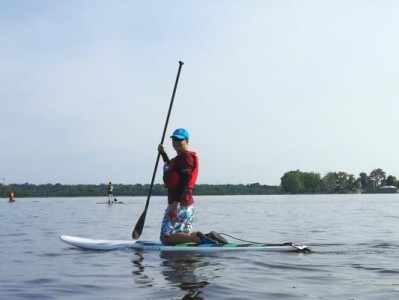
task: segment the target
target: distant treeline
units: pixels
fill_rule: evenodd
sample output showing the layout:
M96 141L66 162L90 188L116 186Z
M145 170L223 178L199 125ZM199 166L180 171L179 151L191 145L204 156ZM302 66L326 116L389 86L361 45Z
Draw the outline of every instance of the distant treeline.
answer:
M285 173L281 180L281 193L300 194L307 194L326 193L330 194L343 193L365 193L388 192L395 192L397 187L399 186L397 178L391 175L387 175L381 168L379 168L372 171L368 174L361 172L358 177L344 172L330 172L322 177L319 173L309 172L302 172L298 170ZM385 187L390 186L390 189L380 189L384 186Z
M348 193L372 193L386 191L391 192L395 192L395 188L388 190L382 190L381 187L386 186L398 187L399 183L396 177L391 175L387 176L383 170L379 168L367 174L363 172L357 177L351 174L344 172L330 172L323 176L318 173L312 172L303 172L299 170L286 172L281 179L281 184L278 186L262 185L258 183L246 184L224 184L220 185L204 184L199 184L195 186L194 195L260 195L293 194L325 194ZM33 184L26 183L22 184L0 185L0 195L3 197L8 197L8 190L13 189L16 198L29 197L72 197L107 196L107 184L91 185L80 184L76 185L48 184L35 185ZM147 196L149 192L150 184L136 184L132 185L118 184L114 184L114 194L116 198L119 196ZM154 184L151 195L158 196L166 196L166 190L163 184Z
M49 184L34 185L34 184L25 183L23 184L0 185L0 195L3 197L8 197L8 192L11 188L14 192L16 198L31 197L72 197L107 196L107 184L91 185L85 185L81 184L75 185ZM281 190L280 186L274 186L262 185L258 183L244 185L242 184L235 185L231 184L220 185L200 184L196 185L194 191L196 195L257 195L280 194ZM144 184L126 185L122 184L114 184L114 197L123 196L147 196L149 192L150 184ZM154 184L151 195L156 196L166 196L167 189L161 184Z

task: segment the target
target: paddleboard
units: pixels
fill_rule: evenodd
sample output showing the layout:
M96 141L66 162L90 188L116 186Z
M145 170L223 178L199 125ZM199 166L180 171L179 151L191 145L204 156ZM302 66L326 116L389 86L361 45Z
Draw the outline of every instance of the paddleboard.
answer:
M111 202L105 201L107 202L97 202L97 204L107 204L111 205L116 204L126 204L123 202L118 201L116 202Z
M217 244L200 244L192 243L180 244L173 246L168 246L158 242L139 241L131 240L106 240L85 238L73 236L63 235L59 238L64 242L68 244L82 249L95 250L112 250L129 248L146 250L163 251L190 251L207 252L230 251L252 251L275 252L310 252L309 248L304 245L295 245L291 243L276 244L258 243L239 243Z

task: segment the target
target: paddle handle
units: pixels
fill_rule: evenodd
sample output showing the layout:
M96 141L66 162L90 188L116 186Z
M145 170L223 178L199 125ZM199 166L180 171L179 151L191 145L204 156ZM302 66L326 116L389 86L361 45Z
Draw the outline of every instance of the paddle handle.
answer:
M165 123L161 140L161 144L163 144L165 137L168 125L171 112L177 87L180 75L181 69L184 63L181 61L179 61L179 67L172 95L168 111L167 117ZM158 159L159 161L159 156Z

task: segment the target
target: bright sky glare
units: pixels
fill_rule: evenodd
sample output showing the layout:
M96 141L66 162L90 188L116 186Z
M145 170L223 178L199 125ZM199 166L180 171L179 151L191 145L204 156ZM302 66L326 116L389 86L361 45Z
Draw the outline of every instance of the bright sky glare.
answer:
M278 185L284 173L293 170L316 172L323 175L331 171L343 171L356 175L381 167L388 175L399 177L399 141L397 137L399 102L399 17L399 2L386 0L290 1L231 0L211 1L165 1L155 0L137 1L107 0L67 1L37 0L5 0L0 2L0 100L1 107L0 130L2 142L0 176L7 183L26 183L98 184L110 181L123 184L150 183L170 99L180 60L184 63L169 124L165 145L170 156L174 155L169 136L175 128L184 127L190 132L190 148L198 152L201 164L198 184L255 183ZM155 182L161 183L161 165Z

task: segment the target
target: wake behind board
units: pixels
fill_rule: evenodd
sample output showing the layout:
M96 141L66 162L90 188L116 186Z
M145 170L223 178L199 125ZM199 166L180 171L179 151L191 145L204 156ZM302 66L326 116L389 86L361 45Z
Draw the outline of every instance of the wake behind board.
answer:
M200 245L193 243L180 244L175 246L167 246L161 243L144 241L126 240L102 240L63 235L59 238L64 242L68 244L82 249L93 250L112 250L129 248L146 250L165 251L184 251L209 252L232 251L252 251L275 252L309 252L310 250L305 245L294 245L291 243L276 244L256 243L239 243L217 244L200 244Z

